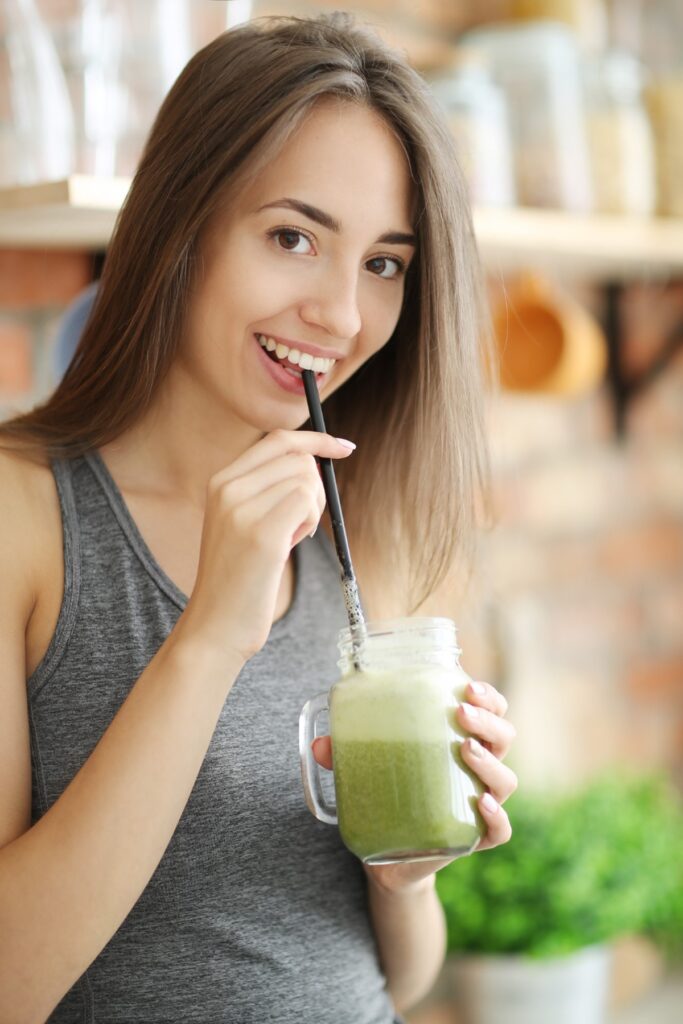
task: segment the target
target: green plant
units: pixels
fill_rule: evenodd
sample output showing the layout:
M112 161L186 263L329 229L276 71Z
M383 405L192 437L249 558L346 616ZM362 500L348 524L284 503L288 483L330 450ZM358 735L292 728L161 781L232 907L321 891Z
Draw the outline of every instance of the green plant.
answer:
M517 794L507 803L514 833L507 845L453 862L437 875L437 891L446 912L449 952L520 953L536 956L560 955L631 932L649 932L671 953L683 952L683 806L674 788L658 775L641 778L603 778L579 791L560 797Z

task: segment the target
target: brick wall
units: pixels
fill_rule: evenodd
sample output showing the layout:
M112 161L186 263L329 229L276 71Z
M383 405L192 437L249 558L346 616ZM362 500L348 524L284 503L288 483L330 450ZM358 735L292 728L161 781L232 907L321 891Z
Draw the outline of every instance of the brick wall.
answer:
M496 681L509 697L519 736L515 753L516 767L528 783L564 785L614 764L667 767L683 782L683 353L632 403L625 439L615 440L611 399L606 386L578 401L502 395L491 412L491 426L497 525L485 538L470 606L460 616L463 662L473 674ZM683 287L631 288L623 304L625 327L624 349L630 373L649 364L668 329L683 318Z
M88 253L0 250L0 417L4 418L13 411L27 408L50 390L54 383L53 358L55 331L64 308L85 286L93 277L93 257Z

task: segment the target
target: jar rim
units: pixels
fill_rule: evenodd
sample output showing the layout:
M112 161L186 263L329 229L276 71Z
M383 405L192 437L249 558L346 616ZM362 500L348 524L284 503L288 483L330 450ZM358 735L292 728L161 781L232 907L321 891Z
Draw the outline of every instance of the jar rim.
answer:
M457 628L454 620L447 617L429 616L421 616L411 617L405 617L382 620L373 620L344 627L339 631L338 645L340 649L361 643L373 638L394 634L417 632L423 633L431 631L447 631L452 634L454 646L457 650Z

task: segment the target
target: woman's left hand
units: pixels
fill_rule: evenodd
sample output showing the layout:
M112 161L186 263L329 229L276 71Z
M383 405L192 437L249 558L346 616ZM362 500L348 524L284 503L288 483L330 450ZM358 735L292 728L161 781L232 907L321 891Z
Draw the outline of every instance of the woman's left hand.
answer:
M456 716L459 726L470 736L462 743L461 752L464 761L484 784L485 792L477 803L488 830L474 852L493 848L508 841L512 832L508 817L502 805L517 788L517 778L510 768L502 763L515 736L515 729L504 717L507 711L507 701L492 685L482 682L468 684L466 702L457 707ZM366 873L372 882L385 891L398 893L421 887L436 872L455 858L441 860L383 865L364 865ZM332 755L330 738L326 736L314 740L313 753L319 765L332 769Z

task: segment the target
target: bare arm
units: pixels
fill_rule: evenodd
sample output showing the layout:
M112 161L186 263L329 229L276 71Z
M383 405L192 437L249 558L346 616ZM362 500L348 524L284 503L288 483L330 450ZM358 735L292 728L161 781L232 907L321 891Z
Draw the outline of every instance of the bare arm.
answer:
M162 857L191 792L226 697L241 665L226 668L225 659L214 659L174 635L162 647L134 687L92 754L54 805L36 825L0 850L0 1019L6 1024L40 1024L112 937L138 899Z
M383 970L387 978L389 992L398 1012L406 1011L430 990L442 966L446 950L446 932L444 914L436 894L433 875L408 889L398 892L386 891L370 877L368 881L369 908Z

